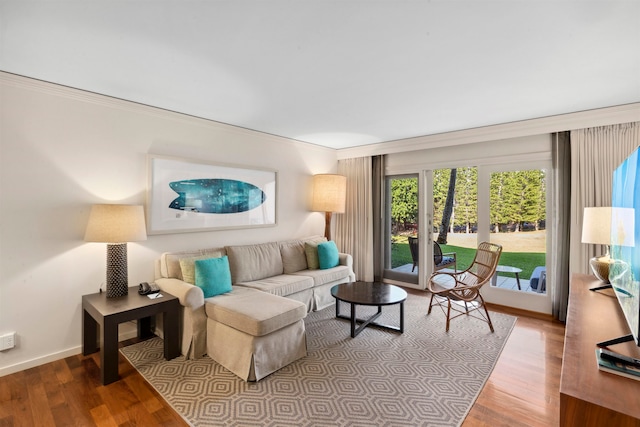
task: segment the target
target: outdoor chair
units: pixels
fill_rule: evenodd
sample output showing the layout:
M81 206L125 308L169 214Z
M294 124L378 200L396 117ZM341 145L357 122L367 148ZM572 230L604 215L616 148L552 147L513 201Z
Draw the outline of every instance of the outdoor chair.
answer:
M502 246L486 242L481 242L478 247L472 264L465 270L458 272L434 272L431 276L428 283L428 290L432 293L427 316L431 313L432 307L437 304L446 315L446 330L448 333L451 319L464 315L470 315L488 323L490 330L495 332L483 298L480 292L480 288L491 279L495 273L502 250ZM458 313L452 316L452 309Z
M438 271L444 268L452 265L455 272L456 269L457 261L455 252L445 253L443 255L440 245L434 241L434 271ZM418 263L419 254L418 247L418 238L409 236L408 238L409 246L413 264L412 268L412 272L414 271Z

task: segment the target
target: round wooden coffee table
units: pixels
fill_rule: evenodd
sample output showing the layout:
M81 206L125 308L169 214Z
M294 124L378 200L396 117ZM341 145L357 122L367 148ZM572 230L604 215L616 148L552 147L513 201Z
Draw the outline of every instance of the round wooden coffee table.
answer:
M370 325L385 329L397 331L403 334L404 328L404 302L407 297L407 292L397 286L376 282L353 282L336 285L331 288L331 294L336 300L336 318L341 318L350 320L351 324L351 337L355 338L365 327ZM382 313L382 306L400 304L400 327L379 324L374 322ZM377 312L367 319L358 319L356 315L356 305L375 306L379 307ZM350 316L340 315L340 300L349 303L351 307Z

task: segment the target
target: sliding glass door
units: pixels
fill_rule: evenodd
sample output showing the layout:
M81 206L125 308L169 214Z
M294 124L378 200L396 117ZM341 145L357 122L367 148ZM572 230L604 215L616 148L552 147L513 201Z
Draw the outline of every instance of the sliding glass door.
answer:
M482 219L486 227L482 232L483 239L503 246L497 273L494 277L490 286L482 291L489 302L540 312L550 312L551 305L550 292L550 285L547 281L547 267L548 247L547 228L548 217L547 212L548 164L493 165L481 168L479 177L483 184L480 189L479 205Z
M419 182L418 175L387 176L385 191L386 206L385 255L384 278L389 282L412 285L418 285L419 281L418 274L419 270L418 239L419 215Z
M387 177L387 225L384 281L424 289L433 271L458 271L466 269L472 262L478 244L483 241L495 242L503 247L499 270L489 285L482 290L488 302L536 311L546 312L550 311L549 285L546 280L547 264L547 172L548 163L538 163L472 166L425 169L418 174Z

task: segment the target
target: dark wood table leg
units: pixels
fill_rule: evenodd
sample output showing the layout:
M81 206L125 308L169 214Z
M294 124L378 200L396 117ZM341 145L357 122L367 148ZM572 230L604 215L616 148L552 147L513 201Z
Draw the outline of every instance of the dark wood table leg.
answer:
M87 310L83 310L82 326L83 332L83 355L88 355L94 353L98 351L97 336L98 323L89 313Z
M138 319L137 324L137 328L138 338L143 339L149 338L155 335L152 330L152 317L145 317Z
M101 362L101 374L102 384L106 385L116 381L119 379L118 368L118 323L106 319L104 320L102 347L100 352Z
M179 304L176 303L170 306L163 314L164 336L164 355L166 360L170 360L180 355L179 336Z
M351 337L355 339L356 333L356 308L355 304L351 303L351 319L350 317L351 325Z
M400 325L399 332L402 333L404 332L404 301L400 303Z

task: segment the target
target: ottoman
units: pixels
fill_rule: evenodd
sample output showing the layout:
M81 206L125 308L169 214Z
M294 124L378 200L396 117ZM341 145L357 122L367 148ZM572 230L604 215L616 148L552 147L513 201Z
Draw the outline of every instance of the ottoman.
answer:
M232 292L205 299L205 310L207 317L207 354L215 361L246 381L257 381L285 366L307 355L304 319L307 312L307 306L301 302L249 288L233 287Z

